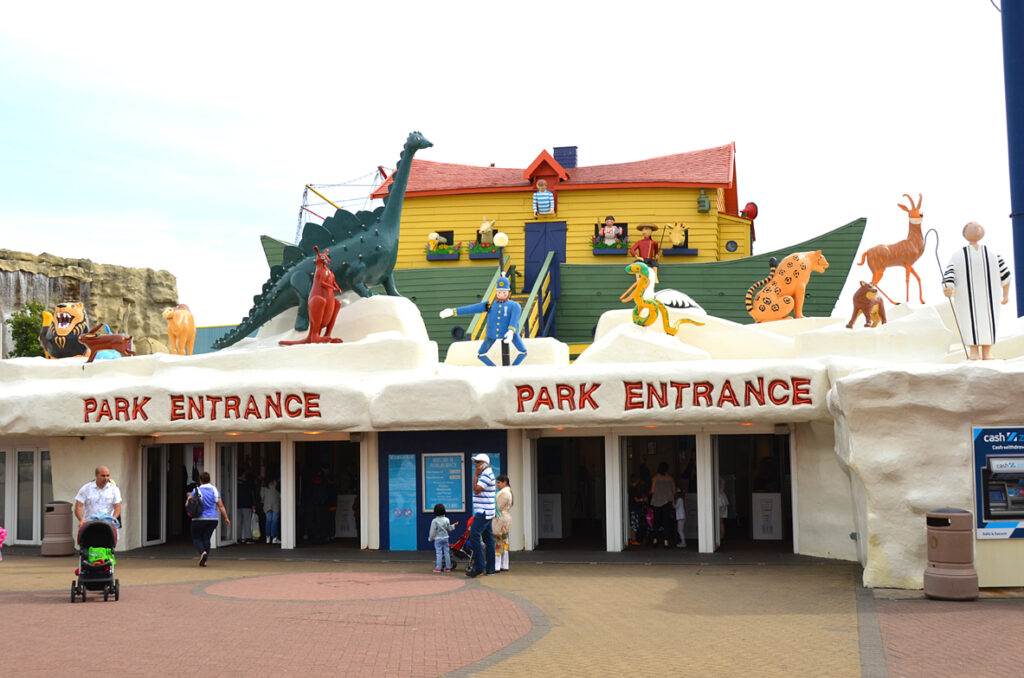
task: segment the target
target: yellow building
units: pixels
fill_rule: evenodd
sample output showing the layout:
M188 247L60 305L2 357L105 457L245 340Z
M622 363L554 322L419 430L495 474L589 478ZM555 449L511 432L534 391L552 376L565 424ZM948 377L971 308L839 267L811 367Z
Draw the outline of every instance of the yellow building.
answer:
M662 263L713 262L750 256L753 237L752 221L757 211L749 202L743 213L738 208L734 143L718 147L626 163L576 167L574 147L556 148L554 156L543 150L526 169L469 166L414 159L405 196L396 270L410 269L481 266L493 267L498 254L479 245L479 229L484 221L495 220L494 232L502 231L510 237L506 252L515 268L525 275L518 286L528 290L549 251L559 263L578 264L616 263L615 255L628 259L628 248L641 238L637 225L651 222L659 228L654 237L663 250ZM533 194L539 180L544 180L555 197L555 213L536 217L533 211ZM612 215L627 240L618 247L606 247L597 236L597 227ZM439 234L446 243L431 249L427 245L430 234ZM387 196L390 180L373 193L374 199ZM679 222L688 231L668 227Z

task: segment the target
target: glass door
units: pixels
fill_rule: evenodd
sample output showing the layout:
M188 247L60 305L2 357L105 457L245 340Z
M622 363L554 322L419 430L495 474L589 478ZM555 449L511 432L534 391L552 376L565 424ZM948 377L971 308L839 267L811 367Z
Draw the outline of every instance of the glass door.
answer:
M6 502L7 496L6 482L7 478L7 471L6 467L7 461L7 452L0 449L0 527L8 524L6 520L7 512Z
M233 544L235 540L235 521L238 517L235 504L236 496L238 444L229 443L219 443L218 448L218 468L217 479L215 484L220 492L223 503L229 517L234 522L228 527L221 518L219 534L217 544L221 546Z
M145 480L142 487L142 496L144 529L143 542L145 546L160 544L166 542L167 481L168 453L166 445L145 446L143 456L144 463L143 474Z
M712 504L714 508L714 550L717 551L721 545L722 537L722 529L724 518L721 514L723 507L721 497L724 493L724 481L721 477L720 470L720 461L719 436L711 436L712 454L713 488L712 498L713 498Z
M14 515L12 521L14 529L8 529L13 543L41 543L43 518L46 504L52 502L52 479L49 451L37 450L17 450L15 461L16 466L13 503Z

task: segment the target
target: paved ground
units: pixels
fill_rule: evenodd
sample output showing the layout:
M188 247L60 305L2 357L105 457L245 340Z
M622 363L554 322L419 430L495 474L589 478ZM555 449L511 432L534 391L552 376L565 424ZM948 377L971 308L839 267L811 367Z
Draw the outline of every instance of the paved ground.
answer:
M440 676L1005 676L1014 658L1024 657L1024 634L1017 630L1024 615L1024 598L1017 592L987 592L979 602L955 603L924 600L919 592L867 591L858 586L860 568L854 564L790 556L721 557L685 554L513 553L513 572L470 580L459 574L433 575L431 554L320 551L306 553L239 547L215 550L208 568L198 568L185 550L146 549L119 556L120 602L89 594L87 603L69 603L75 561L73 557L42 558L28 549L5 549L0 569L0 635L5 676L78 676L83 666L106 666L109 676L178 675L200 665L205 675L258 677L283 675Z

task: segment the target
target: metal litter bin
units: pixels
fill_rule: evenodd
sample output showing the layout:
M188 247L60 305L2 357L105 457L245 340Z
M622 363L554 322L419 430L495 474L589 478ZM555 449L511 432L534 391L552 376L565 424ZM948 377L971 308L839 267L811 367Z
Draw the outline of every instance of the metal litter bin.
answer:
M927 529L927 548L928 560L924 576L924 592L927 597L946 600L972 600L978 598L979 593L977 572L974 567L973 556L974 551L973 516L968 510L947 507L926 513Z
M42 542L41 555L46 556L55 556L70 555L74 553L74 541L72 535L72 506L69 502L57 501L45 505L44 522L44 537Z

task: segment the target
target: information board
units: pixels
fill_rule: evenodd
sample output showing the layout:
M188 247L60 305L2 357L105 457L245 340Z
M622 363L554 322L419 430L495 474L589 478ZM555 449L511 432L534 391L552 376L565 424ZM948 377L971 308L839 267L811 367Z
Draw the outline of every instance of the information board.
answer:
M436 504L443 504L447 512L466 512L465 499L465 490L466 486L464 453L424 453L422 457L423 512L432 513Z
M388 454L388 463L389 550L403 550L417 550L416 526L416 516L415 509L417 502L416 489L416 454Z

